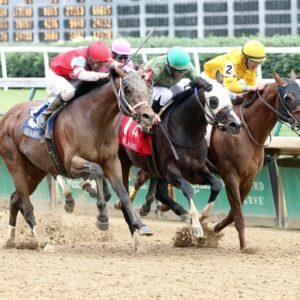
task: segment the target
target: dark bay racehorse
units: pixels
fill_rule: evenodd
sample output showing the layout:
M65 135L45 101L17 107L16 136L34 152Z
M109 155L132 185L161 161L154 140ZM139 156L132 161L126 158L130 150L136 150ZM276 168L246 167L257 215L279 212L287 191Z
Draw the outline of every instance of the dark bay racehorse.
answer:
M193 200L193 190L190 183L198 183L203 177L210 176L210 172L205 165L207 154L207 146L204 138L207 122L213 123L217 120L223 124L230 133L236 134L240 131L241 122L232 109L232 105L227 92L223 86L216 82L212 82L212 86L202 79L199 84L202 88L194 94L192 90L188 90L179 95L182 99L169 107L162 116L162 125L154 128L154 151L156 158L159 172L150 169L146 159L142 156L125 147L120 146L119 155L122 166L124 187L128 188L128 183L129 171L132 165L137 166L155 176L166 178L168 182L182 190L190 205L190 213L192 220L192 230L194 235L199 236L203 236L202 228L199 222L199 218ZM170 144L173 146L178 157L176 158ZM203 91L209 87L210 92ZM189 98L183 97L186 92ZM207 116L203 110L204 106ZM231 136L228 132L227 135Z
M74 178L82 177L96 179L98 192L97 206L99 211L98 219L100 228L104 230L108 228L108 218L102 190L102 178L104 174L122 201L122 212L132 234L135 248L139 245L138 233L143 234L151 233L149 228L142 223L133 211L128 195L122 183L121 165L118 156L117 124L114 119L120 110L125 114L131 115L141 123L143 127L152 127L154 119L154 114L148 103L149 97L149 91L144 81L134 72L126 73L120 70L114 70L115 76L111 77L110 81L103 84L86 82L81 84L90 92L79 97L66 106L57 118L54 128L54 137L61 162L69 177ZM8 239L6 243L7 247L14 246L16 220L19 210L31 228L40 246L33 209L29 197L48 172L56 176L58 173L46 149L45 144L23 135L22 126L29 117L29 109L34 103L27 102L15 106L4 115L0 122L0 152L13 179L16 191L11 195ZM78 91L82 90L78 86Z
M275 83L267 84L263 91L258 93L248 93L241 105L234 106L235 111L243 121L245 127L238 136L231 137L225 133L214 129L212 134L209 151L209 158L216 168L217 172L224 181L227 194L230 204L230 212L226 218L213 226L212 230L217 233L233 222L238 232L241 251L247 251L245 235L245 226L244 217L242 211L242 205L252 187L255 176L259 173L262 167L264 158L264 145L278 119L283 122L286 122L299 131L300 125L300 88L296 82L296 75L292 70L291 75L291 80L284 80L278 74L274 73ZM204 210L205 214L203 218L208 216L212 209L213 202L209 202ZM139 174L139 185L143 184L143 180L147 178L148 174ZM174 212L177 210L180 205L174 203L167 203Z

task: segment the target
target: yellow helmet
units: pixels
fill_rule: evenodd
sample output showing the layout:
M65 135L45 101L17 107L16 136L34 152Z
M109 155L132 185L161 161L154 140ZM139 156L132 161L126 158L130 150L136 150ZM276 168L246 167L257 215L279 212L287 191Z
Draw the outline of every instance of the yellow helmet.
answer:
M247 42L246 42L243 47L242 49L242 53L248 58L252 60L257 62L261 62L265 61L266 57L266 53L265 48L263 44L257 40L251 40Z

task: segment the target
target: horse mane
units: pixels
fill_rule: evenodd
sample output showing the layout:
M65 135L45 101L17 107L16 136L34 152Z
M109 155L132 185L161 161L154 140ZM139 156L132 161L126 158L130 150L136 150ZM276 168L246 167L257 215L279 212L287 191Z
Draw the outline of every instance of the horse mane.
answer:
M108 79L104 78L106 79L101 79L97 81L79 81L78 85L77 85L75 94L73 98L77 98L88 93L98 87L100 87L102 86L110 80ZM114 67L110 67L109 70L110 77L111 75L113 79L119 76Z

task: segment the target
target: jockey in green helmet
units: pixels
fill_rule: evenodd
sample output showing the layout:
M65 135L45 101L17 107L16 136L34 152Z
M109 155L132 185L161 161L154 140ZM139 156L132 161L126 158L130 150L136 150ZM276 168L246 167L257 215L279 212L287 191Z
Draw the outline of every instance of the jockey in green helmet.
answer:
M144 69L145 71L144 76L146 80L152 79L153 83L153 90L151 98L155 110L158 111L160 107L164 106L177 94L184 90L185 83L179 82L184 78L192 80L196 79L198 75L197 71L193 65L190 60L190 56L184 48L180 47L173 47L168 50L167 55L158 56L152 59L145 65Z

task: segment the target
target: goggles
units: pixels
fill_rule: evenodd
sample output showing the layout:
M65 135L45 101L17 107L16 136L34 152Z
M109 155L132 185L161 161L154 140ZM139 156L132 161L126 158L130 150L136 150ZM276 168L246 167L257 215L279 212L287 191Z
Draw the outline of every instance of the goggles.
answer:
M114 60L121 61L126 60L124 61L128 60L129 56L130 55L119 54L112 52L112 57Z
M90 59L88 59L88 63L91 67L92 68L100 68L105 67L108 63L108 61L102 62L96 62Z
M188 69L179 70L175 68L170 66L171 65L167 65L167 67L170 73L177 77L183 76L188 70Z

